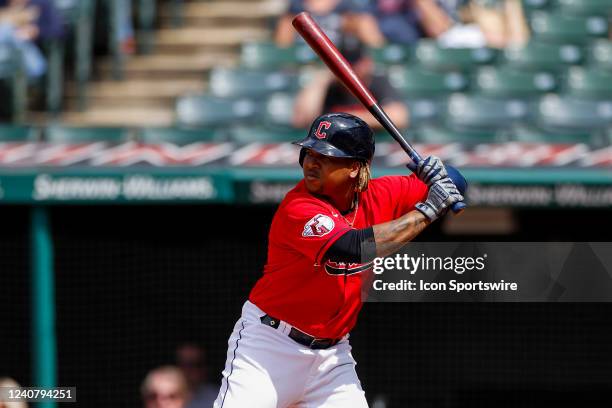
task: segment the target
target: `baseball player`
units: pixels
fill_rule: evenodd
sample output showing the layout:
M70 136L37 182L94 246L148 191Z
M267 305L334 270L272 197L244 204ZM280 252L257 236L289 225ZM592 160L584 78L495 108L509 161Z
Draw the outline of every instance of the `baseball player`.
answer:
M304 140L294 143L301 147L299 162L303 169L304 178L285 197L274 216L269 235L268 257L263 274L252 290L229 340L226 365L215 408L336 407L355 408L368 406L357 375L348 339L362 305L362 287L375 257L387 256L400 249L463 197L449 178L441 161L433 156L414 166L414 175L383 177L371 180L369 166L374 153L374 134L363 120L345 113L333 113L317 117Z

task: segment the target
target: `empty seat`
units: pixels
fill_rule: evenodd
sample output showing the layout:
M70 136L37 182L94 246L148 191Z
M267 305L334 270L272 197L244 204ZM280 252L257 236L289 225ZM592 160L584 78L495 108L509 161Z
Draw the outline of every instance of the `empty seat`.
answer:
M14 125L6 124L0 124L0 142L11 142L32 141L36 141L40 135L39 129L29 126Z
M1 108L2 114L12 117L13 121L19 122L23 120L27 105L27 80L22 60L22 55L16 48L9 44L5 43L0 43L0 81L5 82L10 93L10 100L3 103Z
M598 40L593 43L590 50L590 55L592 60L594 64L603 69L612 71L612 41L601 39L603 40Z
M475 144L480 143L498 143L507 141L509 137L507 131L495 129L487 129L479 130L473 129L469 130L463 129L456 129L448 126L438 125L426 125L416 129L417 141L424 143L444 144L455 143Z
M512 138L516 141L532 143L569 143L567 144L584 143L596 147L604 146L608 144L607 135L602 131L578 130L580 129L568 130L564 130L558 129L554 131L544 129L533 125L523 124L512 129Z
M227 139L225 132L221 130L211 128L189 129L185 129L174 127L165 127L163 128L145 128L140 130L139 135L139 140L145 143L170 143L178 145L184 145L193 143L215 141L219 141Z
M389 70L389 80L393 86L406 96L438 96L465 90L468 85L468 80L466 76L460 72L447 72L429 71L418 67L398 68L400 67Z
M579 46L567 44L554 44L532 41L523 47L510 47L504 50L504 64L512 67L516 69L529 70L539 70L557 72L569 66L582 63L584 58L583 51Z
M475 95L459 94L454 94L449 99L446 114L447 122L455 128L474 129L496 129L510 126L525 119L529 116L529 105L525 100L515 99L493 99Z
M51 125L44 130L45 141L53 143L78 143L103 142L118 143L126 141L130 138L130 131L124 128L110 127L75 127L59 125Z
M370 48L368 52L371 57L377 64L384 65L397 65L404 64L411 59L414 58L414 48L412 47L396 44L390 44L379 48Z
M552 73L546 72L542 72L521 71L505 67L484 67L478 70L474 85L474 89L483 95L495 97L532 97L553 91L557 86L557 82L555 77Z
M444 48L440 46L433 40L420 40L415 51L417 61L424 66L430 69L437 70L452 70L467 71L478 65L487 64L491 64L495 59L497 54L495 50L488 48Z
M612 100L612 72L594 68L573 67L568 72L566 83L566 92L577 97L596 98L607 98Z
M277 46L271 42L250 42L243 45L241 51L241 62L242 66L250 68L278 68L290 66L297 66L317 61L316 54L306 45L297 45L290 47L282 48Z
M179 126L190 127L211 127L232 124L232 125L254 121L258 115L258 104L253 100L245 98L231 99L226 99L208 95L197 94L180 97L177 101L175 109L176 121Z
M410 116L410 126L418 126L427 123L438 121L446 107L446 98L409 98L404 101L408 107Z
M612 14L612 2L609 0L557 0L560 9L564 14L571 15L576 15L591 16L595 15L606 16Z
M213 95L221 97L258 97L267 95L273 92L286 91L293 91L297 89L298 85L298 75L290 73L276 71L236 69L220 68L216 68L211 72L210 79L210 90Z
M265 104L264 120L267 125L272 126L277 126L292 127L293 119L293 109L295 101L295 93L275 93L268 98Z
M554 94L550 94L545 96L538 105L537 110L537 115L538 123L544 128L548 130L555 129L588 129L603 128L612 125L612 99L604 100L585 100L567 96L562 96Z
M541 12L534 12L530 19L531 27L535 38L540 40L557 42L561 43L584 44L593 38L606 36L608 32L608 24L607 19L601 16L589 16L585 17L579 16L570 16L562 14Z

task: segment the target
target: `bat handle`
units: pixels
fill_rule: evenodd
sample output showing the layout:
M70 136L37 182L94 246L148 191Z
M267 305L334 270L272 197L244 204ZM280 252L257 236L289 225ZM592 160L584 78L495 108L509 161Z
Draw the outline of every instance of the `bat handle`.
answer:
M455 167L448 165L445 166L449 177L453 182L461 194L465 197L467 191L468 185L467 181L464 177ZM465 202L457 202L450 207L454 214L458 214L462 212L467 206Z

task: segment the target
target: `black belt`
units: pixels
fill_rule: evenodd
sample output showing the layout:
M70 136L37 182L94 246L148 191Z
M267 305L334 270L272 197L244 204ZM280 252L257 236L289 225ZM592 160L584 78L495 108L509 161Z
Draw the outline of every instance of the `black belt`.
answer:
M337 344L342 339L328 339L316 338L305 333L293 327L292 327L288 335L292 339L298 343L303 345L312 349L326 349ZM281 321L266 314L260 318L262 323L275 329L279 327Z

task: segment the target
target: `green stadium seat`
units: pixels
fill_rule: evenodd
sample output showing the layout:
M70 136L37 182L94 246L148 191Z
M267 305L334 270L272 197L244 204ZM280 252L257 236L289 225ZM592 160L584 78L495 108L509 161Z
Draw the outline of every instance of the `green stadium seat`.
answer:
M462 48L446 48L440 47L434 40L420 40L415 51L417 61L424 66L430 69L441 71L468 71L478 65L489 64L493 63L496 58L497 54L495 50L488 48L478 48L474 49Z
M236 69L222 68L214 68L210 75L210 91L213 95L221 97L257 97L266 96L274 92L291 91L297 90L298 86L298 75L294 73L288 73L277 71Z
M529 105L526 101L517 99L496 99L488 98L476 95L462 94L454 94L449 98L446 113L446 117L447 123L456 129L490 129L508 127L527 118L529 113Z
M296 95L293 93L275 93L269 97L265 104L264 121L269 126L277 126L292 127L293 109Z
M612 99L612 72L592 68L572 67L568 72L565 88L567 93L579 97L584 97L589 98L593 97L602 99L605 98Z
M580 130L560 130L552 131L543 129L533 125L524 124L516 126L512 130L512 139L515 141L533 143L566 143L568 144L583 143L596 147L600 147L609 144L605 132L600 131Z
M191 129L185 129L174 127L164 127L162 128L147 128L141 129L138 136L140 141L144 143L150 143L154 144L159 143L170 143L178 145L184 145L201 142L220 141L227 140L226 132L216 129L211 128Z
M593 42L591 46L590 52L590 56L593 64L600 68L612 71L612 41L602 39Z
M21 54L17 49L10 45L5 43L0 43L0 80L7 84L7 87L10 93L10 103L3 102L2 113L11 116L14 122L22 122L24 117L27 106L27 91L28 86L26 74L23 67Z
M524 47L510 47L504 50L503 64L515 69L557 72L561 71L571 65L581 64L584 60L583 49L575 45L565 44L554 44L532 41Z
M468 85L468 79L462 72L442 72L425 70L419 67L412 67L404 68L397 67L389 70L389 79L392 85L403 94L410 97L417 96L437 96L444 95L465 90Z
M306 45L298 45L285 48L281 48L270 42L250 42L243 44L241 51L241 66L253 69L276 69L284 67L294 67L318 61L317 57L311 49Z
M231 140L237 143L251 143L255 142L268 143L279 143L296 141L302 139L306 134L308 130L290 127L279 126L275 127L260 126L250 127L239 126L231 128L229 132Z
M494 97L532 97L556 90L557 82L555 76L548 72L539 72L521 71L501 66L503 67L484 67L478 70L474 84L474 90L483 95Z
M509 139L507 131L494 129L485 129L481 130L473 129L469 130L461 129L456 129L451 127L438 125L426 125L416 129L417 141L424 143L444 144L455 143L473 144L484 143L499 143L507 141Z
M212 127L225 125L252 122L258 117L259 109L259 105L256 101L246 98L226 99L208 95L196 94L181 97L177 100L175 110L177 125L185 127Z
M534 38L538 40L555 42L560 43L581 44L585 44L594 38L607 36L608 32L608 23L606 18L601 16L590 16L586 17L576 16L569 16L555 13L535 12L531 16L530 23Z
M522 3L523 9L528 12L530 12L534 10L545 10L550 8L554 5L552 0L523 0Z
M401 65L405 64L410 60L414 58L414 47L412 47L396 44L390 44L379 48L370 48L368 52L370 56L375 62L376 64L384 66L395 65Z
M34 127L18 125L0 124L0 142L9 142L32 141L38 141L40 134L40 130Z
M589 100L579 99L568 96L562 96L554 94L550 94L542 98L537 107L537 121L540 126L547 130L562 129L589 129L604 128L612 125L612 99L604 100Z
M130 140L131 132L125 128L109 127L75 127L59 125L51 125L44 130L44 140L53 143L78 143L101 142L119 143Z
M410 126L417 126L439 120L441 115L445 108L446 102L446 98L409 98L404 100L405 103L408 107L410 118Z
M609 16L612 12L612 2L609 0L557 0L560 9L564 14L569 15L596 16L596 15L603 16Z

